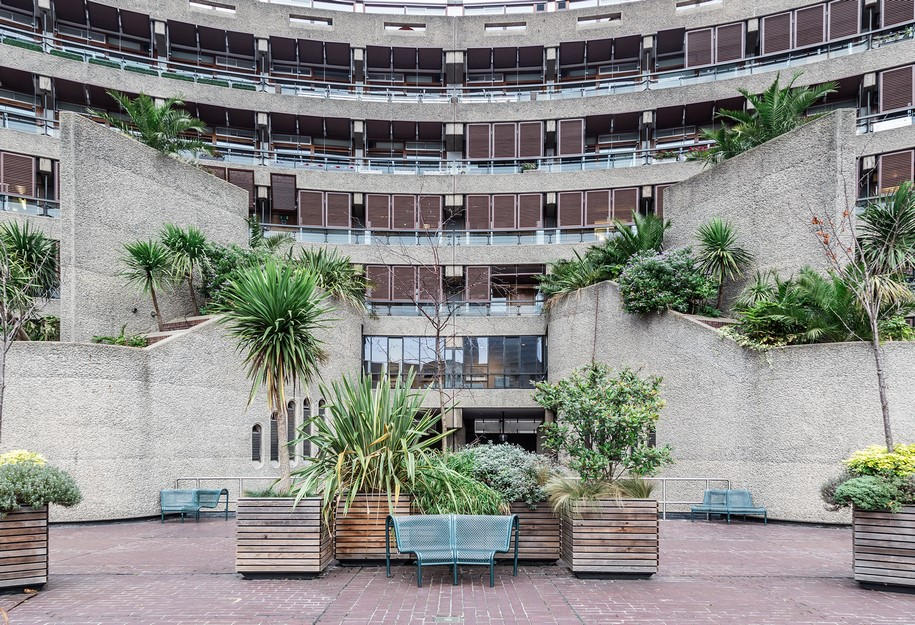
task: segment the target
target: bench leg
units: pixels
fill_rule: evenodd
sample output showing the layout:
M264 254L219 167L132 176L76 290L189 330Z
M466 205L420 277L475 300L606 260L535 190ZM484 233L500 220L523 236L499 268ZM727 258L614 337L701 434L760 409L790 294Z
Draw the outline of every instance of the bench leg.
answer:
M165 519L164 511L161 511L161 523L165 524L164 523L164 517Z
M767 523L767 512L764 512L764 525L768 524Z
M422 566L418 561L417 563L417 585L420 589L422 586Z
M458 567L457 563L453 563L453 585L457 586L459 584L458 573Z
M490 587L494 587L494 562L491 560L489 567L490 579Z

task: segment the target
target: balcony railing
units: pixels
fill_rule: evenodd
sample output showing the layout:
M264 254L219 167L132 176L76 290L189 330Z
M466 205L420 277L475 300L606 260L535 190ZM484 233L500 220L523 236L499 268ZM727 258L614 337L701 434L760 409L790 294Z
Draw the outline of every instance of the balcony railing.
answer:
M872 132L878 132L896 129L913 125L915 122L915 107L910 107L891 111L859 116L857 120L857 134L864 134Z
M262 227L268 235L283 233L291 234L298 243L323 243L337 245L398 245L421 246L485 246L508 245L550 245L588 243L604 240L609 234L609 229L597 227L573 229L549 228L533 230L501 231L448 230L430 231L376 231L364 229L338 229L264 223Z
M440 305L438 312L434 304L429 305L409 303L368 302L369 310L379 316L405 316L414 317L428 315L433 317L440 316L443 310L449 315L470 316L525 316L542 314L543 303L539 301L517 303L501 302L450 302Z
M59 202L54 200L49 200L41 198L28 197L6 194L0 194L0 211L19 214L46 217L60 217L60 211Z
M223 87L307 97L373 101L448 102L513 102L576 98L685 86L797 67L827 59L839 57L915 38L912 22L798 49L721 64L657 72L648 72L622 77L609 77L570 82L530 84L507 86L466 86L426 87L350 84L282 77L268 74L209 67L184 62L154 58L61 39L10 24L0 25L0 41L7 44L78 61L176 80Z

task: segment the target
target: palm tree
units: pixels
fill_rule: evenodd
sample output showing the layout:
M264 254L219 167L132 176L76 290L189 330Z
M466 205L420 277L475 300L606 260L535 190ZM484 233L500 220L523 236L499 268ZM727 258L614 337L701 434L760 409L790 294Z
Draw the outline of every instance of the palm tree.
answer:
M164 331L164 322L159 307L156 291L168 282L171 275L171 264L169 252L163 245L152 240L139 240L124 245L125 253L122 258L122 262L127 268L120 274L130 283L137 285L142 292L150 294L159 331Z
M299 266L303 271L313 274L316 278L318 287L328 293L332 298L358 309L364 308L368 282L363 272L351 263L351 259L337 250L321 247L301 250L298 260Z
M128 95L110 89L107 94L114 99L129 118L129 122L105 112L92 110L90 113L101 118L107 123L127 134L133 136L143 143L167 155L174 155L184 152L190 152L195 156L201 152L213 154L216 149L199 139L187 138L188 133L198 135L206 130L205 124L181 108L185 103L179 98L169 98L159 105L149 96L142 93L132 100Z
M252 383L249 399L249 406L261 386L265 389L270 413L276 415L278 431L282 437L287 432L286 413L286 386L298 381L306 386L318 373L318 366L327 358L321 342L315 335L316 330L325 326L328 309L324 302L326 296L318 290L316 277L269 257L263 265L245 268L230 280L225 289L223 302L220 306L222 320L238 343L238 350L243 353L248 377ZM288 443L279 446L280 479L277 484L278 493L288 491L290 484L290 452Z
M186 281L190 292L195 316L199 316L200 312L197 296L193 281L195 270L206 257L207 247L207 239L200 230L193 226L183 229L173 224L166 224L160 236L163 244L168 250L174 276Z
M722 304L723 286L725 279L732 281L739 279L753 260L752 254L738 244L736 231L732 224L719 218L715 218L700 226L697 232L699 243L696 253L702 270L717 283L717 289L716 308L720 309Z
M786 86L780 85L780 76L761 94L753 94L745 89L738 89L750 105L749 110L722 110L716 114L717 119L725 123L723 128L703 131L703 139L716 142L706 150L691 152L692 157L712 164L725 160L792 130L823 115L805 115L808 108L827 95L836 92L838 85L832 82L810 87L793 87L801 72L795 74Z

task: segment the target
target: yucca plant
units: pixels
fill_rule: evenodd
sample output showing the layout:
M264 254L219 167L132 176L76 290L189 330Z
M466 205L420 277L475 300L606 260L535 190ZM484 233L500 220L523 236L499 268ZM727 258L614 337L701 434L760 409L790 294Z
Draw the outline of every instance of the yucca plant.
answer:
M385 494L391 509L401 493L409 493L420 478L427 481L435 478L420 475L436 466L435 449L450 431L436 432L441 416L423 408L425 392L413 390L414 375L412 371L404 378L399 376L392 382L384 375L373 388L370 375L355 380L346 377L328 387L321 384L321 395L326 398L326 416L312 418L300 427L300 440L307 440L317 452L313 457L303 459L305 464L294 473L298 501L305 496L322 494L324 520L330 527L336 507L342 503L342 514L346 513L359 493ZM459 493L453 490L440 493L444 499L454 501Z
M670 220L666 221L652 214L644 215L635 214L631 226L618 221L614 221L616 236L609 241L616 249L616 256L623 264L637 253L649 251L660 252L663 246L665 232L670 226Z
M264 387L270 412L276 415L278 432L287 433L286 388L297 381L305 387L318 373L318 366L327 358L322 343L316 335L317 330L326 326L329 309L325 304L326 295L317 288L315 277L271 258L261 266L247 267L231 278L225 287L219 310L223 315L221 319L237 342L237 350L243 354L247 375L251 382L249 406L260 388ZM290 487L290 446L294 441L279 445L278 457L281 476L276 485L276 491L285 492Z
M159 306L157 291L167 284L171 276L171 262L167 248L156 241L150 240L140 240L130 243L124 244L124 254L121 260L126 269L119 274L130 283L137 286L142 292L150 295L159 331L164 329L164 323Z
M28 276L30 284L29 295L33 297L47 297L59 287L59 264L58 243L49 237L42 231L26 222L22 224L14 221L0 223L0 241L5 251L20 267L24 275Z
M108 95L114 99L128 116L129 122L105 112L92 110L90 113L102 119L107 123L147 145L167 155L175 155L186 151L196 156L199 152L215 154L215 148L199 139L186 138L190 134L200 134L206 130L205 124L182 108L184 101L173 96L157 106L154 99L143 93L134 98L114 90L108 90Z
M368 283L364 273L353 264L350 258L337 250L322 247L303 249L300 254L298 260L299 268L316 276L318 286L336 300L358 309L364 308Z
M194 274L200 263L205 260L207 251L207 241L205 235L193 225L183 229L173 224L166 224L161 233L160 238L164 246L168 249L172 272L176 279L186 281L190 294L195 316L201 314L194 284Z
M699 227L696 236L698 240L696 255L702 270L715 281L717 287L716 308L720 310L722 305L723 289L725 280L732 281L739 279L752 262L754 256L738 243L736 230L730 222L718 218L714 218Z

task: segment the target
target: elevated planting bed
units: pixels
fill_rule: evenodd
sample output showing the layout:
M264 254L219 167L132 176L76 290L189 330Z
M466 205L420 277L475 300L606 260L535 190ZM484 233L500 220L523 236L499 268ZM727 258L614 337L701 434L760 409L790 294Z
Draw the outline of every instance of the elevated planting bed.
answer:
M28 586L41 586L47 582L48 574L48 510L45 506L37 509L24 508L8 513L0 519L0 588L10 588Z
M560 556L560 521L547 502L540 502L533 511L525 502L513 502L511 506L511 513L519 516L519 560L558 560ZM497 554L497 559L509 559L513 558L513 553Z
M305 497L293 508L294 498L271 498L241 497L238 502L236 520L237 525L236 542L236 571L246 576L265 575L314 575L323 572L333 559L333 546L331 537L321 517L321 497Z
M906 587L915 587L915 506L904 506L899 513L853 510L853 534L854 576L855 580L862 583Z

